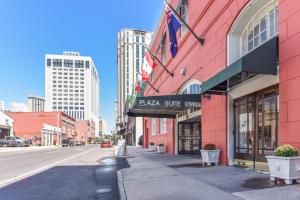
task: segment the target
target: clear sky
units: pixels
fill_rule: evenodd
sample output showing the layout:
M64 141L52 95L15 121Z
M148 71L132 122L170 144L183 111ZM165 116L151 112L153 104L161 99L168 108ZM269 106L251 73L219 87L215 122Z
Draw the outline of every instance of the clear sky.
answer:
M79 51L82 55L91 56L97 68L100 75L100 116L105 119L109 130L112 129L114 121L114 101L117 97L116 42L117 32L123 28L131 28L154 31L162 10L163 0L0 0L0 100L4 101L6 105L12 104L17 105L27 104L27 97L31 95L44 96L44 56L46 53L55 54L62 54L64 50L73 51Z

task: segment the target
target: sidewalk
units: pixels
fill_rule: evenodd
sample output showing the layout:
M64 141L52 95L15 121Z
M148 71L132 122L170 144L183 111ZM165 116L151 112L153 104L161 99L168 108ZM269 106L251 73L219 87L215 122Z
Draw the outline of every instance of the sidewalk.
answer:
M15 152L24 151L39 150L44 150L58 148L61 146L32 146L30 147L0 147L0 153Z
M190 200L194 199L209 200L229 200L233 199L266 200L277 200L282 199L293 200L300 199L300 185L285 186L283 185L276 185L270 181L268 175L250 170L234 167L222 166L206 167L202 167L200 158L195 158L188 156L180 156L182 155L173 156L165 154L161 154L137 147L128 147L128 154L126 167L119 169L118 173L119 187L121 199L136 200L160 199L181 200Z

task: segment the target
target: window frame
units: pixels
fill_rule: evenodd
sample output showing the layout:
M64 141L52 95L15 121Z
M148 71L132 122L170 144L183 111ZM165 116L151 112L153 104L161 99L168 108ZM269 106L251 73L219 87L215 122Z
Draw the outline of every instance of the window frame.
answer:
M157 119L156 118L152 118L151 121L151 134L152 136L157 135Z
M167 119L165 118L160 118L160 134L166 134L167 132Z

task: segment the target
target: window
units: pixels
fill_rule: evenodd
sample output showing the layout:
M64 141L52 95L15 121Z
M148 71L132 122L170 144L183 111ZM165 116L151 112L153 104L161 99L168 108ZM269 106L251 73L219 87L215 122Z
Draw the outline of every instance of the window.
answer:
M166 32L164 32L162 37L161 46L161 54L162 58L161 56L162 63L166 63Z
M184 21L188 23L188 0L181 0L181 3L179 7L179 13L181 17ZM187 31L187 27L183 25L181 26L181 30L180 32L181 36L184 35Z
M151 133L152 135L156 135L157 127L156 122L156 118L152 118L151 125Z
M79 60L75 60L75 68L83 68L84 66L84 61ZM78 71L77 69L76 71Z
M69 68L73 67L73 60L64 60L64 67L69 67Z
M274 1L267 5L256 14L250 21L246 27L242 35L242 54L244 55L256 48L274 36L278 34L278 7L279 6L274 3L278 1Z
M89 61L85 61L85 68L89 68L90 67L89 64L90 64Z
M60 59L53 59L53 66L56 67L62 67L62 60Z
M165 134L167 131L167 122L166 118L160 118L160 134Z
M51 59L47 59L47 66L51 66Z

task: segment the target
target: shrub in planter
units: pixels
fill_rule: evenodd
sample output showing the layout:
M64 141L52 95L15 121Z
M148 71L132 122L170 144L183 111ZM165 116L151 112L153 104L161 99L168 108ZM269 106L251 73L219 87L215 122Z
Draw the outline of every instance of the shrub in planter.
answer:
M206 144L202 150L199 151L201 151L202 161L205 165L205 162L207 165L211 165L213 163L216 165L218 165L219 161L220 151L221 150L217 149L215 144Z
M279 147L275 149L274 154L275 152L275 156L286 157L294 157L299 155L298 150L294 147L288 144L284 144L286 145L279 146Z
M156 149L156 147L154 143L152 142L150 142L149 145L149 150L151 151L155 151Z
M288 184L292 184L293 180L297 180L297 182L300 182L300 171L299 167L300 163L300 156L298 156L299 152L296 148L288 144L284 144L286 145L279 146L274 152L274 156L266 156L268 163L270 171L270 177L272 181L276 181L276 178L280 179L284 179L285 183Z
M157 151L160 153L165 153L166 152L165 145L161 143L161 145L160 143L157 147Z
M216 150L216 145L214 144L206 144L203 149L206 150Z

